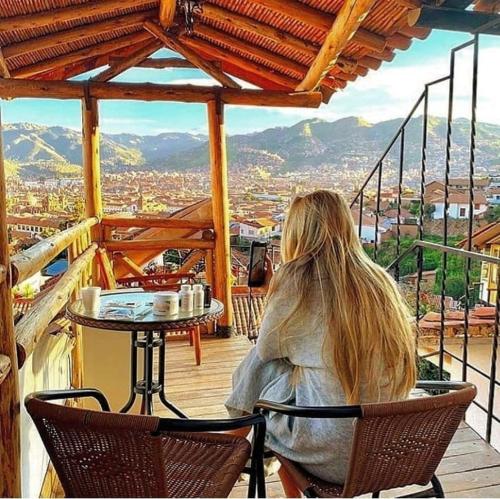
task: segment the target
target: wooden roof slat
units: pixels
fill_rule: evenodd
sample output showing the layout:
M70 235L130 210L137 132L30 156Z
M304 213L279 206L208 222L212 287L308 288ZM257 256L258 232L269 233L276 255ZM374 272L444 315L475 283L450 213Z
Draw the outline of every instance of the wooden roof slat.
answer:
M285 11L282 0L250 0L272 10L278 11L287 16L293 17L304 23L326 31L330 29L335 19L335 15L320 11L309 6L297 0L287 0ZM387 43L386 39L382 36L360 28L353 37L352 41L364 46L369 49L378 52L382 51L386 47Z
M264 68L259 64L227 50L217 46L199 38L183 36L182 41L189 46L204 53L205 56L210 56L233 65L238 66L244 70L253 73L257 75L261 74L266 79L272 81L285 88L290 89L294 89L297 80L277 72Z
M158 12L158 16L160 23L163 28L169 28L173 24L175 15L176 7L176 0L160 0L159 10Z
M163 31L160 26L150 21L146 21L144 24L145 29L147 30L162 42L167 47L177 52L218 81L223 85L229 88L241 88L239 84L225 74L218 68L206 60L202 58L179 40L170 34Z
M5 78L9 78L10 76L10 72L4 57L3 50L1 46L0 49L0 77Z
M284 73L288 70L297 74L300 79L307 73L308 67L290 59L277 54L271 51L246 42L219 30L203 24L198 24L195 29L195 33L216 41L226 46L247 54L260 60L266 61L266 64L270 63L281 68L280 72ZM345 81L353 81L356 77L347 73L340 72L334 76ZM275 68L269 68L272 70Z
M220 21L240 29L251 32L255 32L278 43L284 43L294 48L295 50L300 51L314 57L319 49L317 45L290 34L286 32L247 16L234 12L228 10L214 4L207 3L203 5L202 17L215 20Z
M104 82L110 80L139 63L161 48L162 44L159 40L154 40L148 43L138 49L128 57L123 59L118 63L112 65L107 69L92 78L93 81L99 81Z
M195 33L200 34L204 36L220 42L236 50L241 51L277 66L281 66L284 73L288 70L295 72L300 76L303 76L307 70L307 67L290 59L277 54L269 50L253 45L247 43L247 42L204 24L197 24L195 27Z
M58 80L64 80L110 64L113 57L123 59L129 56L144 45L144 41L130 45L124 48L121 48L105 54L88 58L66 66L61 67L35 75L33 79Z
M322 96L320 92L289 92L262 90L238 89L213 86L172 85L145 83L94 82L68 81L45 81L8 78L10 79L0 79L0 94L4 98L31 98L80 99L86 95L98 99L122 100L160 101L206 103L219 96L223 102L227 104L282 107L320 107Z
M12 76L16 78L24 78L31 77L37 74L78 62L84 59L89 58L108 53L121 48L150 39L152 35L142 30L141 31L100 43L81 49L71 52L67 54L44 61L20 68L12 72Z
M254 33L269 39L276 43L307 55L308 56L314 58L320 47L313 43L307 41L264 23L246 16L230 11L214 4L206 3L203 8L202 18L223 22L238 29ZM338 63L342 70L346 72L356 72L357 61L343 57L339 57Z
M317 56L300 85L295 89L298 91L308 91L318 87L349 41L354 35L374 4L376 0L345 0L327 35L323 45Z
M31 29L47 25L104 14L115 11L119 11L129 7L137 7L143 5L151 4L153 0L102 0L56 9L50 9L45 11L18 16L0 18L0 32L13 31L23 29Z
M15 57L27 53L69 43L77 39L98 35L104 32L117 30L125 27L140 24L156 15L156 11L151 9L144 11L110 18L103 21L87 24L39 37L8 45L4 47L4 56L7 58Z

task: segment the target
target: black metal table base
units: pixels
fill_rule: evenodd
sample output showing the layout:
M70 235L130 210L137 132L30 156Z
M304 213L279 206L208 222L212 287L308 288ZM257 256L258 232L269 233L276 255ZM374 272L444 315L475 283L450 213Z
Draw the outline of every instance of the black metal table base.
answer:
M131 341L131 356L130 361L131 365L130 396L127 402L119 412L125 413L129 411L135 402L137 395L142 396L141 410L141 414L149 415L153 414L153 395L158 394L161 403L176 415L182 418L188 418L185 414L167 399L165 392L165 353L166 347L165 332L157 331L148 331L141 334L140 339L137 332L132 332ZM143 349L143 379L137 380L137 367L139 350ZM153 380L154 349L159 349L158 364L158 379Z

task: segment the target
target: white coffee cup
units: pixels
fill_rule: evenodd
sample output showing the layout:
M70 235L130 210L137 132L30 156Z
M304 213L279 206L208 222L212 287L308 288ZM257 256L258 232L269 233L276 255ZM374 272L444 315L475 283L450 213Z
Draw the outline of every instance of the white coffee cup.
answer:
M163 291L155 293L153 297L153 313L156 315L174 315L178 314L179 310L179 296L177 292L169 291Z
M94 312L99 310L100 306L100 301L101 287L86 287L81 289L81 297L83 304L84 309L87 311Z

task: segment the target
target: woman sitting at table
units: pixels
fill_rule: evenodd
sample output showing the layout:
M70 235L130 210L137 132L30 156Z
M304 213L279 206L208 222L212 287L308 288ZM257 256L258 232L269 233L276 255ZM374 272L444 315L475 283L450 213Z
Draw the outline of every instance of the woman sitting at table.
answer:
M256 347L250 351L233 375L233 391L226 404L231 417L252 412L256 400L263 399L299 406L330 406L405 399L416 381L415 343L408 310L392 278L366 255L357 236L349 207L339 194L321 190L295 199L290 208L282 235L282 266L271 280L266 307ZM334 420L298 418L272 413L267 418L267 447L298 463L315 476L341 485L345 481L353 430L353 419ZM284 483L285 489L290 495L290 484Z

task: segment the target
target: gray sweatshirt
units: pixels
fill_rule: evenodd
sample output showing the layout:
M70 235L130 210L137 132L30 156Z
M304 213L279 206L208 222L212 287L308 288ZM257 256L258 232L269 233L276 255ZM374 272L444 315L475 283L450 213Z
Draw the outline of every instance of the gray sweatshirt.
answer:
M319 289L308 297L305 312L299 320L287 325L285 331L279 331L275 328L293 311L295 297L291 290L284 288L276 292L269 301L265 310L257 344L248 354L233 375L233 391L225 404L231 416L238 416L245 412L251 413L256 400L261 399L301 406L333 406L345 404L345 396L338 377L325 364L323 357L323 344L326 332ZM339 484L345 482L353 434L353 419L320 419L294 418L272 412L268 417L266 444L272 450L302 465L304 469L325 480ZM379 401L389 400L387 390L381 389Z

